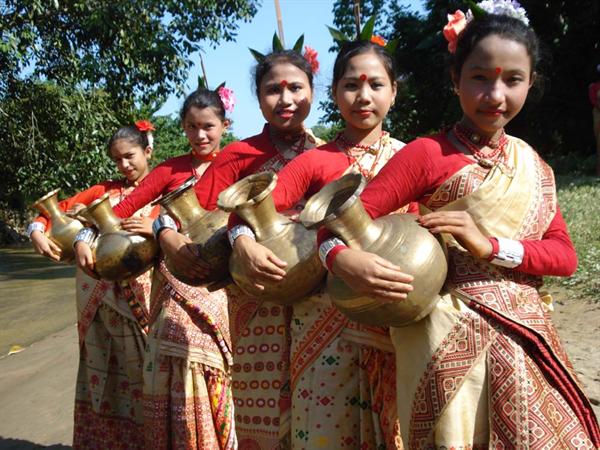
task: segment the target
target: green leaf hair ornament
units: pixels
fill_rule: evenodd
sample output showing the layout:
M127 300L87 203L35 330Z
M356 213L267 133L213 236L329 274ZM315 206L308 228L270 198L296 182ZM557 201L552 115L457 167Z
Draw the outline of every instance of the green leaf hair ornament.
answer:
M382 45L377 41L383 39L373 35L376 17L373 16L367 20L358 34L355 39L352 39L342 32L327 25L327 27L334 41L341 45L352 40L357 41L370 41ZM381 46L389 53L393 55L399 43L399 39L394 39Z
M272 43L272 52L280 52L285 51L284 47L279 37L275 31L273 36ZM304 42L304 33L297 40L291 50L301 55ZM254 49L249 48L249 50L257 62L262 62L266 56L260 52Z

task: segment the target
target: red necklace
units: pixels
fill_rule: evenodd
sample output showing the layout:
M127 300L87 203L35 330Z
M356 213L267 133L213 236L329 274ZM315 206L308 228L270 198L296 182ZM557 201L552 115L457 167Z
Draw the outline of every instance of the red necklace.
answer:
M375 170L381 155L381 149L383 138L386 134L383 130L381 135L377 141L370 145L356 144L351 143L343 137L341 131L334 140L339 148L346 154L350 161L350 165L356 165L361 174L368 180L371 180L375 174ZM362 158L366 152L375 156L374 160L369 170L362 166L358 158ZM351 152L355 149L363 150L359 152Z
M273 127L269 127L269 137L273 145L278 152L279 156L283 158L283 154L285 150L279 147L276 137L290 144L289 150L293 152L296 155L298 155L304 151L307 137L307 134L304 128L301 134L296 134L293 136L294 140L288 141L287 139L281 139L282 137L280 134L274 131ZM288 135L288 137L292 135Z
M375 155L378 153L381 146L381 140L385 133L383 130L379 137L373 144L369 145L362 144L358 143L353 143L348 140L344 137L342 132L338 133L335 139L335 141L340 148L346 153L351 154L354 149L362 150L359 155L365 152ZM379 144L377 148L375 148L375 144Z
M207 162L213 161L218 155L219 151L214 151L206 155L200 154L193 149L192 150L191 152L194 157L202 163Z
M496 141L484 137L471 130L460 123L456 123L452 129L454 135L460 143L464 145L471 153L482 167L489 168L493 167L493 165L506 157L505 150L508 143L508 139L503 129L500 136ZM484 154L481 149L485 147L492 148L491 152Z

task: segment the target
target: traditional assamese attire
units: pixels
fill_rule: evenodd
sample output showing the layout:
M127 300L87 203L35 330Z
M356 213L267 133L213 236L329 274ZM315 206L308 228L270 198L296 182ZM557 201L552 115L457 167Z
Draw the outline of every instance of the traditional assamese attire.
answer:
M395 403L395 358L388 328L368 327L351 321L334 307L322 284L315 293L294 304L291 322L291 353L292 449L315 448L396 448L401 445ZM333 142L308 151L294 159L280 171L276 188L272 194L276 209L281 212L287 210L304 198L309 198L330 182L349 172L361 172L368 179L378 172L404 144L384 133L381 138L360 156L354 157L340 150L337 144ZM230 226L242 223L240 218L230 220Z
M148 328L151 269L138 277L121 282L113 282L91 278L78 268L76 274L76 295L80 356L75 399L73 449L145 449L143 427L142 394L143 377L142 368ZM58 204L65 212L77 204L87 205L109 192L111 204L115 204L131 192L134 187L127 187L125 180L104 182L89 188ZM156 217L159 211L146 204L135 215ZM42 216L35 221L46 225L50 223Z
M155 267L150 300L150 328L144 364L144 431L147 448L158 449L233 449L237 447L233 416L233 405L231 393L231 348L228 325L227 300L223 290L208 292L206 288L189 286L173 277L161 258ZM115 214L125 218L137 205L174 190L191 176L200 177L209 165L208 161L194 169L192 155L188 154L167 160L155 168L132 194L115 208Z
M290 442L289 351L290 347L289 323L291 319L291 308L268 302L262 302L243 293L234 284L226 288L229 305L230 331L233 344L233 393L235 404L236 431L240 449L264 449L289 448ZM307 129L304 137L289 149L281 151L274 145L269 135L269 125L265 125L261 134L227 145L195 187L200 202L207 210L215 209L218 195L222 190L248 175L263 171L278 171L288 162L305 151L322 143Z
M456 149L444 133L428 138L417 139L396 156L367 187L361 196L366 211L374 218L387 214L408 201L416 200L429 211L468 211L486 236L518 240L523 248L523 260L517 267L510 269L473 257L451 238L448 242L449 268L445 294L429 316L408 326L391 329L397 364L397 401L404 446L411 449L450 448L521 448L534 449L565 448L574 449L597 448L600 442L597 420L573 370L538 291L542 284L541 275L568 275L575 270L576 256L557 205L554 178L551 168L523 141L509 136L506 164L496 164L490 169L476 163Z

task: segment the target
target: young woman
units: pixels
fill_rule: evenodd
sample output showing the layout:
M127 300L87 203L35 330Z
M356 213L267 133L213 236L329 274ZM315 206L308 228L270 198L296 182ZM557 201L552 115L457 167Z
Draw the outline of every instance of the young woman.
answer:
M227 300L222 290L211 294L204 288L189 286L173 277L161 259L154 270L150 303L150 328L144 364L144 428L146 445L154 449L188 448L232 449L236 446L230 376L230 351L222 342L222 336L228 336ZM173 190L191 176L200 177L219 153L222 134L229 125L221 93L205 89L200 89L187 96L180 113L181 123L191 148L191 153L170 159L157 166L130 196L113 208L119 217L126 217L140 205Z
M142 398L142 387L143 381L142 366L147 336L151 271L124 283L119 283L94 279L77 269L76 276L76 292L80 354L75 403L73 448L80 449L99 448L112 449L121 448L125 442L132 449L144 449ZM75 212L109 192L111 203L115 204L127 196L149 173L148 161L152 152L150 125L146 122L139 125L143 131L134 126L121 127L109 141L108 152L124 179L100 183L60 203L61 210ZM37 252L52 259L58 259L59 251L44 233L45 228L52 225L45 217L38 217L30 227L32 244ZM124 227L132 231L151 236L152 219L158 215L158 210L144 204Z
M350 321L333 306L322 288L318 293L294 305L291 329L292 444L293 448L313 448L326 441L329 447L394 448L399 437L394 401L395 395L395 360L388 329L361 326ZM273 195L277 210L287 210L304 198L308 198L327 184L347 172L361 172L369 181L404 144L390 137L382 128L383 121L395 98L396 80L393 59L384 48L369 41L355 41L343 45L335 61L332 86L333 98L345 122L345 127L332 142L304 153L293 160L278 174L278 183ZM235 255L246 263L249 277L254 279L257 287L267 281L279 281L284 275L285 264L266 248L255 242L248 228L232 215L232 234L238 236L233 247Z
M575 271L577 259L557 203L552 171L526 142L505 134L504 127L522 108L534 79L538 52L536 35L520 18L491 14L470 21L462 32L465 16L458 12L444 34L451 39L450 49L455 51L451 73L463 111L463 118L451 129L410 143L386 165L360 196L366 210L374 218L384 215L413 200L432 211L419 221L433 233L450 233L447 295L443 296L429 316L414 324L391 330L397 358L397 402L404 448L597 448L600 443L597 422L578 382L538 292L543 275L568 276ZM383 266L376 255L339 246L329 253L327 260L333 271L357 291L388 301L401 301L411 289L411 277L394 265ZM511 2L509 9L517 17L523 12Z
M241 293L236 287L227 288L230 308L230 330L233 343L235 363L233 367L233 392L235 403L236 430L240 448L275 448L280 445L289 447L290 433L289 367L289 322L292 309L269 303L262 303ZM310 111L313 94L313 75L311 65L301 54L291 51L270 53L256 65L255 72L255 88L261 111L267 122L261 134L227 145L195 186L200 203L207 209L214 209L220 192L243 177L264 170L278 171L293 158L320 143L303 124ZM160 234L161 247L175 262L178 254L186 258L185 238L172 230L165 229ZM187 264L177 268L192 276L202 275Z

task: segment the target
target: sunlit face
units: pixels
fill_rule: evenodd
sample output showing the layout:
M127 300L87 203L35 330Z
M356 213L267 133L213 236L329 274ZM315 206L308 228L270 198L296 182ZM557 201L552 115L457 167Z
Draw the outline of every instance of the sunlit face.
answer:
M149 170L148 160L150 159L152 150L150 146L144 149L140 146L125 139L119 139L114 141L110 149L110 156L115 163L119 172L131 182L139 181L148 174Z
M201 156L206 156L219 151L221 139L222 135L229 125L229 120L222 121L212 107L199 108L192 105L186 113L183 122L184 131L189 143L192 148L194 153Z
M378 126L380 127L392 104L396 95L396 82L391 80L380 58L373 52L358 54L350 59L346 70L334 88L334 99L345 122L347 127L363 130L370 130Z
M259 87L259 103L262 114L270 125L282 131L291 132L302 128L304 121L310 112L312 100L312 92L307 75L293 64L283 62L274 65L270 71L263 78Z
M523 107L530 87L533 82L531 60L524 45L513 40L496 35L490 35L478 42L466 60L462 68L459 79L455 81L455 85L458 89L459 97L465 122L483 135L491 137L515 117Z

